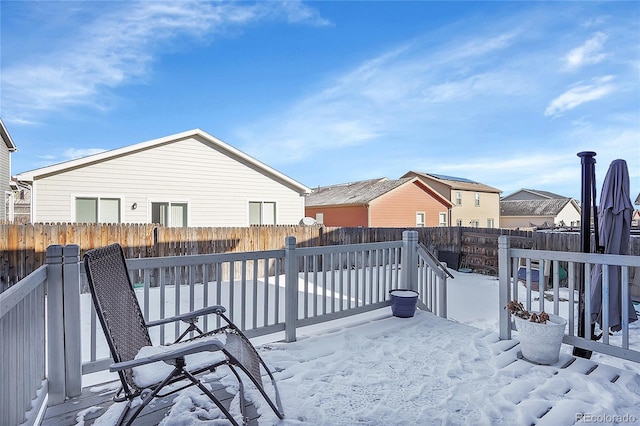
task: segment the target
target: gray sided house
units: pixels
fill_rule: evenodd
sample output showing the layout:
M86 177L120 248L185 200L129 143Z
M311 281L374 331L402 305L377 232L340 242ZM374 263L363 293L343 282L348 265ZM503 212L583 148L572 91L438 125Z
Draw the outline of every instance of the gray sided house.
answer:
M158 223L172 227L229 226L296 224L304 217L305 196L312 191L307 187L200 129L197 129L21 173L16 176L17 182L30 185L32 189L31 222L128 223Z
M548 228L559 226L569 226L574 227L579 226L581 215L580 206L576 200L546 191L527 189L522 189L503 198L500 202L500 214L502 227L507 228L529 229Z
M0 211L0 220L6 220L13 221L13 215L14 193L11 184L11 153L16 151L17 149L1 118L0 119L0 137L2 140L0 151L0 186L3 192L4 206Z

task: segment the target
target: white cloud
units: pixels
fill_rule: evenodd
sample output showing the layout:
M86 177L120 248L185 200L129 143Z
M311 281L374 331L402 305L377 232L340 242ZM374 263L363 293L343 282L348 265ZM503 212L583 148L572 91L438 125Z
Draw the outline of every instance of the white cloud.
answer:
M611 83L613 76L610 75L594 79L591 84L583 84L573 87L556 98L546 107L544 114L546 116L556 116L560 115L564 112L575 108L583 103L596 100L612 93L615 89L615 85Z
M574 70L585 65L590 65L600 63L607 55L601 51L604 44L607 39L607 35L601 32L596 32L593 36L582 45L571 50L564 59L566 69L570 70Z
M314 25L328 25L314 9L298 2L214 3L197 1L169 2L144 1L132 3L115 2L111 5L107 12L88 22L68 23L77 26L74 36L55 44L51 52L36 59L25 55L23 62L13 63L2 68L2 100L5 116L11 116L10 122L19 123L29 123L35 112L57 110L72 105L90 105L96 108L106 108L109 97L104 89L113 88L129 83L146 79L150 71L150 66L164 45L169 44L179 36L188 36L206 42L203 36L224 35L227 30L258 21L278 19L293 23L304 23ZM61 8L68 3L62 2Z
M265 117L262 122L243 127L236 136L245 150L269 163L290 164L310 157L321 151L328 151L374 142L384 143L384 138L391 134L415 129L416 123L425 123L433 117L440 115L440 104L445 103L473 112L465 102L477 102L484 96L518 92L520 78L498 67L486 72L475 73L476 62L489 62L515 41L513 32L494 36L469 36L433 50L429 40L412 40L354 66L318 92L300 100L285 111L278 112L276 117ZM458 120L458 115L453 113L447 120Z

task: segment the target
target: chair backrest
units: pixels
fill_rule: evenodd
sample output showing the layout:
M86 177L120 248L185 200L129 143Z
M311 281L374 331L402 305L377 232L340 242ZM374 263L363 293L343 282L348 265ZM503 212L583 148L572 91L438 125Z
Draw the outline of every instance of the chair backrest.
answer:
M152 344L144 318L130 280L123 251L120 245L112 244L107 246L87 251L84 257L84 263L94 306L112 355L114 362L118 362L132 360L143 346L151 346ZM125 373L127 383L133 385L131 370Z

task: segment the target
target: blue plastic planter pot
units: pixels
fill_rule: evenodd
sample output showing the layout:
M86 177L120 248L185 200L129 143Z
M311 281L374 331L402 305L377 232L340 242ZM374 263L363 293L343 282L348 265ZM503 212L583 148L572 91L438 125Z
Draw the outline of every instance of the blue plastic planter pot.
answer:
M414 316L416 309L419 292L412 290L394 289L389 291L391 299L391 307L393 316L404 318L409 318Z

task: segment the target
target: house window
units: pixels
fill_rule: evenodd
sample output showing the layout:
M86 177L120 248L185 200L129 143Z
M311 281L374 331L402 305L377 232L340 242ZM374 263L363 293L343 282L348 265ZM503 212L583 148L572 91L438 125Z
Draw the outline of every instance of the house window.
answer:
M470 226L475 228L479 228L479 221L477 220L471 220L470 222Z
M249 202L249 225L276 225L276 202Z
M159 202L151 202L151 222L161 224L167 227L187 227L187 203Z
M462 194L459 190L457 193L456 191L456 203L457 205L461 205L462 203Z
M121 223L120 208L120 199L114 198L103 198L97 197L93 198L87 197L77 197L75 201L76 218L76 222L81 223Z
M439 214L439 226L444 227L448 226L447 225L447 213L442 212L440 213Z
M463 224L462 219L457 219L456 224L456 225L460 227L464 225Z
M324 224L324 214L322 213L317 213L316 216L316 223L319 224Z
M416 227L424 227L425 225L425 213L423 212L417 212L416 215Z
M480 206L480 193L476 192L475 195L475 206Z
M490 218L488 219L487 220L487 228L494 228L494 219Z

